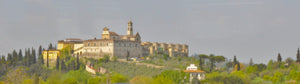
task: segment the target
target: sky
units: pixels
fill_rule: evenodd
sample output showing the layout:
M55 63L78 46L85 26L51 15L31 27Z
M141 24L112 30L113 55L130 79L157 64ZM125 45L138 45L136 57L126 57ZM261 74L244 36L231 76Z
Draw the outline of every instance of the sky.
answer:
M251 57L255 63L266 63L271 59L276 60L279 52L284 60L289 57L296 59L296 52L298 47L300 47L300 22L300 1L298 0L0 0L0 55L6 55L14 49L36 48L40 45L46 48L49 43L55 43L66 38L78 38L85 39L101 38L102 28L107 27L112 31L116 32L121 35L126 34L127 26L127 22L131 19L133 23L133 28L134 32L139 32L143 41L187 44L189 45L190 55L197 54L210 54L221 55L231 59L236 55L239 62L248 63Z

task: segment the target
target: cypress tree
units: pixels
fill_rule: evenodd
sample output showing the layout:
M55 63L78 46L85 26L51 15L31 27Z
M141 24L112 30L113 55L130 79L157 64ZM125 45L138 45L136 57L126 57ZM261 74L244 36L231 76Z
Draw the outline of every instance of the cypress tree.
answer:
M46 64L48 68L49 66L49 52L47 50L47 58L46 59L47 63Z
M208 57L207 55L203 54L202 55L198 55L199 59L199 64L200 70L204 70L203 67L204 62L205 60L204 59Z
M77 64L77 69L76 67L77 70L81 68L80 67L79 55L77 54L76 62Z
M53 46L51 42L48 47L48 51L49 50L53 49Z
M277 62L281 62L282 60L280 53L278 53L277 60Z
M2 58L0 58L0 68L2 68L3 63L1 62Z
M8 53L7 58L7 63L10 67L13 63L13 59L12 54Z
M237 71L240 71L240 64L241 63L237 62Z
M59 66L61 66L59 64L60 58L61 57L57 56L56 65L56 69L59 70Z
M253 66L254 62L253 64L253 61L251 57L250 60L249 65L252 66Z
M1 59L1 63L4 64L5 64L6 60L5 62L5 56L2 56Z
M22 51L20 48L18 56L19 59L17 60L22 61L23 58Z
M42 54L43 50L41 45L39 46L38 55L38 62L42 64L44 64L43 55Z
M12 56L13 58L13 62L14 64L17 63L18 59L18 52L17 54L16 50L13 50Z
M69 61L71 61L71 62L68 66L69 68L67 69L71 70L75 70L76 68L76 64L74 59L73 59Z
M24 53L25 51L25 54L23 60L24 67L25 66L27 66L27 59L28 55L27 52L28 54L26 47Z
M61 62L61 70L64 71L67 69L65 63L63 59Z
M1 63L3 67L0 68L4 68L6 71L6 66L7 66L5 58L5 56L0 57L2 58L1 61Z
M27 55L28 53L27 59L28 67L30 67L32 63L32 59L30 58L32 58L32 54L30 50L30 48L26 49L28 50L27 53L28 51Z
M296 58L297 58L296 61L298 63L300 63L300 52L298 47Z
M215 60L216 62L215 57L212 53L209 57L210 63L210 72L212 72L214 68L215 64Z
M127 51L127 55L126 58L128 62L129 60L129 51Z
M2 56L1 63L4 64L5 64L6 60L5 61L5 56Z
M36 53L34 48L32 48L32 55L31 60L32 58L32 64L35 64L36 62Z
M235 55L234 57L234 61L233 59L234 65L237 64L237 60Z
M1 60L0 61L1 67L0 68L3 68L3 65L5 65L5 57L3 56L1 56Z

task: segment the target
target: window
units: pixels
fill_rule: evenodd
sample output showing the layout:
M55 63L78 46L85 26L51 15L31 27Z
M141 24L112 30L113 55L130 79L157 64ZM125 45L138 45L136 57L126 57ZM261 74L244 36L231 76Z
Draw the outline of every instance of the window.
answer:
M94 46L96 46L96 43L94 43Z
M88 43L88 46L90 46L90 43Z
M102 43L100 43L100 46L102 46Z
M108 46L108 43L105 45Z

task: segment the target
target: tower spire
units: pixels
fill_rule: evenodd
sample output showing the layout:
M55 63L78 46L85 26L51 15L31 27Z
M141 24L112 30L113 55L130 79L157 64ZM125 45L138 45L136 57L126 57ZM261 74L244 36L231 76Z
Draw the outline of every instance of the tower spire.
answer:
M133 34L132 24L133 24L131 20L129 20L127 27L127 34L128 36L132 36Z

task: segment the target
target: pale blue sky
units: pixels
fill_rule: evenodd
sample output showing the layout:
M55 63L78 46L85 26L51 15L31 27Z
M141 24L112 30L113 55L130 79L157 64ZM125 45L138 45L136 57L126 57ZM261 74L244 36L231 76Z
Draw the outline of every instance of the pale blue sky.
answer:
M134 32L139 32L143 41L189 44L190 48L190 55L195 53L202 54L208 54L212 53L218 55L222 55L231 59L235 54L240 61L248 63L251 56L256 63L266 63L270 59L276 59L278 53L281 53L284 59L288 57L295 59L297 48L300 47L300 40L299 36L300 26L299 22L300 18L300 1L298 0L219 0L150 0L146 1L140 0L0 0L0 54L6 54L14 49L22 49L34 46L43 45L45 48L48 43L54 43L61 39L70 38L74 38L91 39L95 37L100 38L103 26L107 26L112 31L122 34L126 33L127 22L131 19L134 24Z

